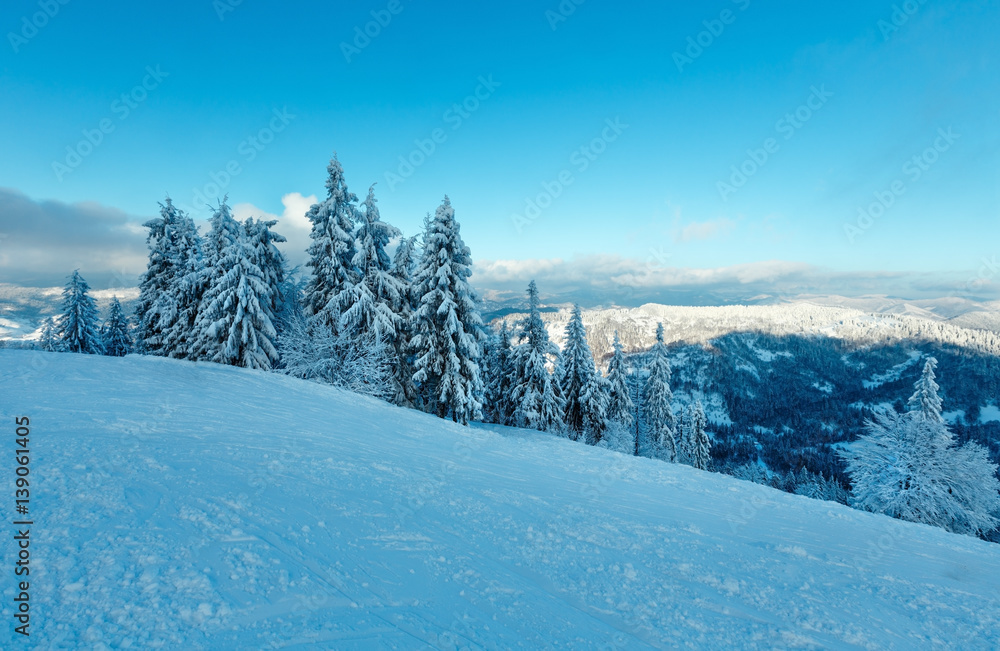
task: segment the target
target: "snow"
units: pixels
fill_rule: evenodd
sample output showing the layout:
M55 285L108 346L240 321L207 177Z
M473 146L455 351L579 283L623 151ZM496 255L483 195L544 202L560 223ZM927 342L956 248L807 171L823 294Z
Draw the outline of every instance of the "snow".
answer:
M926 309L898 309L895 300L876 297L874 302L861 301L856 304L875 311L865 312L850 306L852 300L834 308L805 300L769 305L694 306L647 304L637 308L587 309L583 313L589 344L601 366L610 354L613 334L616 330L626 352L648 350L653 342L653 334L658 323L665 325L665 342L709 345L714 339L733 333L765 333L775 336L812 336L837 339L854 347L889 344L911 344L916 341L952 345L991 355L1000 355L1000 343L994 333L971 327L962 327L959 321L943 321L940 313L951 313L948 304L928 301ZM552 341L562 347L564 328L570 317L570 309L564 307L542 314ZM749 334L744 339L757 361L768 363L779 357L792 357L788 351L773 351L756 344L754 336ZM505 309L497 313L510 324L517 322L522 316ZM991 310L982 314L995 315L998 304L984 304L976 309ZM877 384L893 380L889 377L883 380L871 379Z
M950 425L961 424L965 419L965 410L953 410L953 411L942 412L942 418ZM998 412L998 420L1000 420L1000 412Z
M821 392L828 394L832 394L834 386L827 381L823 381L822 383L818 382L814 382L811 386Z
M1000 408L992 404L988 404L980 409L979 422L984 423L1000 421Z
M786 351L770 351L757 346L752 336L744 337L744 341L748 347L760 361L767 363L771 362L778 357L782 357L793 358L794 356L790 353Z
M392 648L409 649L612 648L994 648L1000 636L1000 546L676 465L624 456L538 432L483 426L466 428L332 388L263 372L155 358L112 358L0 349L0 418L11 425L15 414L32 417L32 537L32 645L38 648ZM4 618L9 622L13 579L2 584ZM13 646L10 624L0 627L0 648ZM4 463L0 482L11 487L11 464ZM2 500L0 514L10 523L9 500Z
M884 373L873 376L870 380L866 380L862 382L863 386L870 389L879 387L887 383L899 380L903 372L910 367L918 363L922 356L920 351L909 351L907 360L894 366Z

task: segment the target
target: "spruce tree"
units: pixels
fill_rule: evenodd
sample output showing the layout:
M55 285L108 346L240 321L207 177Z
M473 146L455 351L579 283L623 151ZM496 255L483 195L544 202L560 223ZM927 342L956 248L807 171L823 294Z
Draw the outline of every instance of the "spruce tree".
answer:
M997 528L1000 509L1000 484L997 480L996 469L985 448L971 442L959 447L946 423L928 419L915 412L901 414L890 410L878 413L866 426L866 432L853 447L839 452L846 460L853 487L853 502L859 508L885 514L900 519L934 525L956 533L982 535Z
M365 210L361 214L355 244L356 251L352 263L358 274L358 281L344 288L337 302L345 308L341 315L339 325L340 330L359 338L370 333L393 345L402 324L402 316L393 309L401 306L405 289L391 272L392 262L385 249L393 237L400 236L398 229L382 221L372 186L364 203Z
M55 352L59 350L59 345L57 337L57 332L58 328L56 318L49 317L44 320L38 346L42 351Z
M515 421L518 426L545 431L558 431L564 428L565 401L555 387L556 382L547 367L551 359L558 359L559 350L550 340L539 310L539 298L537 286L532 279L528 289L529 313L518 326L517 335L519 344L515 350L514 362L515 366L512 395Z
M192 343L196 336L196 327L198 312L207 281L203 268L202 241L193 220L181 211L177 211L173 224L167 235L169 250L173 258L172 273L166 288L156 302L159 320L158 329L162 334L160 354L183 359L189 356Z
M246 233L249 241L253 247L255 256L254 261L264 274L265 282L271 290L270 312L277 322L277 318L287 312L285 292L289 289L286 269L287 265L285 257L277 247L277 243L288 242L285 237L271 230L278 222L274 220L261 220L248 219L245 226Z
M916 383L914 392L908 401L908 411L919 414L926 420L937 422L944 422L942 415L942 400L939 394L939 387L935 380L936 376L934 372L938 362L935 357L929 357L926 362L920 378Z
M654 457L669 461L676 461L675 423L672 408L672 393L670 387L671 371L663 335L662 323L657 326L656 342L649 353L649 375L646 381L643 398L645 423L648 438L653 450L649 451Z
M1000 485L996 473L997 467L990 459L986 449L974 443L957 446L954 436L943 419L937 418L942 407L933 375L934 362L928 360L910 403L911 410L902 414L889 410L876 413L875 418L866 423L867 432L856 444L839 453L845 458L853 486L853 502L860 508L911 521L935 525L956 533L981 536L995 529L1000 522Z
M358 281L358 272L354 264L356 252L353 233L357 212L357 197L348 190L342 167L335 154L328 166L327 195L326 199L312 206L307 215L312 225L311 236L312 242L308 250L310 258L306 265L312 268L312 277L306 290L306 313L318 322L337 330L345 306L340 302L348 295L344 292Z
M225 257L225 250L244 234L244 227L233 217L231 208L228 204L228 195L223 197L214 210L210 222L210 229L205 239L204 248L205 264L206 268L220 267L220 261ZM217 275L223 275L225 271L216 270Z
M108 356L122 357L131 353L133 344L128 321L117 297L113 297L108 317L102 328L101 333L104 354Z
M200 319L202 334L199 346L209 360L218 363L254 369L270 370L277 364L279 357L274 343L277 335L271 312L272 291L265 273L257 264L255 247L249 240L250 235L245 231L238 234L234 241L221 250L215 269L225 272L209 288L205 294Z
M414 382L419 391L422 408L443 418L449 415L456 422L464 424L481 416L482 379L479 367L483 326L477 303L478 299L468 280L472 272L472 259L469 249L463 242L450 200L446 197L437 210L426 235L423 254L414 278L414 291L419 300L411 318L411 349L414 355Z
M413 269L416 259L416 235L408 238L404 237L400 238L394 254L391 272L393 276L399 281L402 286L409 286L412 281Z
M208 330L219 317L219 313L209 313L210 293L217 291L224 278L232 269L230 255L235 244L241 242L252 249L247 237L245 226L234 219L228 203L228 197L223 197L213 213L210 223L210 228L204 239L201 262L196 273L186 276L191 293L200 296L193 328L185 335L186 345L183 356L193 360L213 361L219 352L220 340L216 337L209 335Z
M694 456L694 443L692 426L694 418L694 405L691 403L681 410L675 423L676 458L676 462L689 465L692 465L692 460Z
M175 246L176 239L175 235L184 217L184 213L174 206L171 199L167 197L164 203L160 204L160 216L144 223L144 227L150 230L147 235L147 245L149 249L147 268L140 279L140 294L136 307L136 345L145 354L159 355L164 354L164 334L162 330L162 316L165 308L164 297L171 295L170 288L178 272L178 258Z
M706 430L707 423L701 401L696 401L691 409L691 413L687 421L688 436L687 453L687 463L700 470L707 470L710 462L710 451L711 443Z
M587 408L583 403L585 390L591 384L595 371L593 358L586 337L586 331L583 324L580 306L575 304L569 321L565 330L565 343L562 353L562 366L559 380L561 392L565 399L564 422L572 439L578 439L584 430L584 412Z
M401 321L398 327L394 343L395 353L395 367L393 371L394 379L393 384L395 393L391 399L396 405L413 406L417 398L417 392L413 380L414 368L410 342L413 311L415 307L413 280L416 250L416 235L408 238L401 238L394 254L391 274L396 280L400 289L397 303L392 306L393 312L399 316Z
M487 327L485 336L482 341L482 354L480 363L481 375L484 390L483 399L482 420L486 423L497 423L496 405L492 402L493 392L493 387L495 383L496 361L498 342L498 334L491 329Z
M608 426L608 408L610 397L610 386L606 378L602 377L600 373L595 370L590 376L581 393L580 402L583 418L583 441L590 445L595 445L600 442Z
M509 426L514 424L512 401L511 397L514 375L514 354L511 344L510 332L506 322L500 321L500 328L489 337L485 355L484 388L485 394L484 412L489 422Z
M626 362L618 334L617 329L614 334L612 358L609 362L607 380L609 384L609 394L608 419L621 424L625 429L632 428L634 417L634 406L628 381L628 372L626 366Z
M628 377L628 383L629 391L633 404L633 425L632 429L633 435L634 448L633 452L634 456L641 456L648 446L643 441L646 430L643 420L644 409L643 400L643 390L645 386L643 379L638 371L631 373Z
M77 269L72 275L63 292L62 314L59 321L58 338L60 349L70 352L89 354L101 354L102 350L100 337L98 333L98 311L94 299L89 296L89 286Z

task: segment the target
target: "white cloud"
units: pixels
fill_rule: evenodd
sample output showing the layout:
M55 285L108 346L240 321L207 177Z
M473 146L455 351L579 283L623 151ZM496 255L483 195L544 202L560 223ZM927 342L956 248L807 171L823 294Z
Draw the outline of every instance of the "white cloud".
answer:
M55 201L36 201L15 190L0 188L0 281L28 285L45 286L62 285L69 274L78 268L94 289L117 287L133 284L146 265L145 229L141 225L146 220L94 202L66 203Z
M233 209L234 217L241 220L251 217L277 220L278 224L272 229L287 238L287 243L280 245L291 266L304 265L307 259L306 250L310 243L311 224L306 216L309 208L318 201L316 195L304 196L296 191L282 196L282 202L284 209L281 215L277 215L264 211L249 203L234 204Z
M635 259L611 255L589 255L566 261L558 258L548 259L483 261L476 263L473 281L488 288L512 284L527 284L531 279L546 280L557 286L586 285L597 287L624 285L636 287L689 286L716 285L726 283L744 284L762 282L776 282L786 278L797 277L813 268L803 263L772 261L705 269L670 267Z
M958 293L962 287L960 275L932 275L903 272L834 272L804 263L774 260L712 268L684 268L659 265L649 261L610 255L590 255L569 260L557 259L507 260L480 261L475 264L472 282L486 296L494 300L521 295L531 280L535 279L542 294L551 300L578 301L586 305L608 304L635 305L645 302L661 302L669 304L721 304L729 302L745 302L762 296L789 297L805 294L837 294L847 296L883 294L913 298L945 296ZM988 297L996 293L997 287L983 288L978 294Z
M680 243L692 241L697 241L713 239L727 234L735 228L737 222L724 217L703 222L694 222L681 226L677 227L674 233L674 241Z

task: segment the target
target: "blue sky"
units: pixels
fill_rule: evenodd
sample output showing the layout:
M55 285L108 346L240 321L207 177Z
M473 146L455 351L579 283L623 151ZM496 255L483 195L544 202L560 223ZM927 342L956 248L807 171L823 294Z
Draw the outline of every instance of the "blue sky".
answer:
M128 223L113 228L140 237L133 221L153 214L165 194L192 208L218 186L245 212L287 216L289 229L303 226L292 215L323 189L326 162L336 149L352 189L360 196L375 181L383 216L410 235L448 193L475 258L517 279L557 264L578 266L565 277L587 282L579 262L599 258L636 271L754 269L817 269L826 274L913 274L966 279L997 251L1000 211L1000 7L991 2L848 2L813 5L745 0L692 3L526 2L489 3L355 2L180 1L167 5L69 0L35 31L26 26L41 9L37 1L11 0L0 7L0 151L0 185L40 205L81 204L89 216L102 210ZM24 217L8 212L0 217L0 248L0 280L17 280L15 265L48 264L42 251L29 260L14 255L30 238L60 240L54 226L10 222ZM95 141L103 125L100 145L80 147L87 130ZM99 260L80 252L80 260L98 270ZM401 171L400 156L420 163ZM374 38L354 41L366 26ZM130 270L137 262L126 256L119 265ZM546 207L529 211L529 199Z

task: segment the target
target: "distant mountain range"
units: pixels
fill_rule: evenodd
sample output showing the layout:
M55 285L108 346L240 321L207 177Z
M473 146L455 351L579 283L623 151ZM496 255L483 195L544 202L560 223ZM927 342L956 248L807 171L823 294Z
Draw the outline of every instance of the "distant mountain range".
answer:
M785 321L784 315L790 308L794 314L813 308L837 308L842 311L818 310L813 315L813 325L853 318L860 314L896 315L967 328L1000 332L1000 301L982 302L956 297L910 300L882 295L851 297L832 295L801 295L790 297L763 293L737 302L721 295L683 292L678 296L663 297L640 307L620 308L617 303L626 297L608 296L604 306L597 304L585 305L585 321L600 326L622 321L622 336L635 329L655 330L656 318L665 317L668 321L691 320L691 325L678 328L690 333L696 322L714 321L727 308L737 308L737 320L727 317L732 330L749 326L766 328L768 323ZM37 288L0 283L0 339L27 340L37 338L43 319L58 314L62 293L62 287ZM526 304L519 294L487 291L483 293L482 307L486 321L507 317L525 310ZM92 292L103 314L115 295L129 313L139 293L136 286L96 290ZM550 314L563 314L567 319L570 303L553 296L543 311ZM636 333L628 345L638 349L648 346L651 340ZM720 335L724 330L717 324L706 330ZM738 310L745 307L781 308L777 310ZM564 322L565 318L553 316L552 323ZM665 307L665 298L677 299ZM553 334L558 339L561 334L557 326Z
M635 308L596 308L583 310L583 319L588 332L588 340L598 361L610 354L613 337L616 330L627 352L645 351L652 345L657 324L664 324L666 343L677 342L705 344L717 337L739 332L752 332L781 336L794 335L831 337L862 345L870 345L903 341L919 341L972 347L981 353L1000 355L1000 306L993 304L960 303L961 299L909 302L883 297L849 298L829 296L825 297L805 297L773 304L737 305L697 307L650 304ZM561 346L565 327L570 317L570 306L558 306L543 313L551 338ZM488 315L514 324L524 315L511 307Z
M57 315L60 309L63 288L59 287L44 288L24 287L10 284L0 283L0 340L34 340L38 338L42 324L47 317ZM113 298L117 296L128 314L132 312L134 302L138 297L138 287L97 290L91 292L104 316Z

